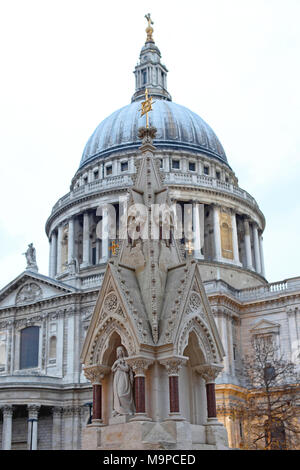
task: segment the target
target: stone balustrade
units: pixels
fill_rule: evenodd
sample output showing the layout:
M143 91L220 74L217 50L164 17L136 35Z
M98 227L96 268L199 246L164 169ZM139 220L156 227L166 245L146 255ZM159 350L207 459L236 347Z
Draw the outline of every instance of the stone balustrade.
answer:
M180 172L166 172L164 175L164 182L169 185L174 184L206 187L232 194L241 198L258 208L258 206L254 198L246 191L238 187L231 184L206 175L202 175ZM52 214L69 202L78 199L84 195L96 193L112 188L119 188L130 187L132 184L132 180L130 174L109 177L91 182L77 188L60 198L54 206L52 210Z
M101 274L92 275L82 278L81 285L81 287L85 289L86 288L97 286L101 286L104 277L104 273L99 273Z
M255 299L259 299L268 297L272 297L273 295L281 292L283 293L287 293L300 290L300 277L282 281L277 282L266 284L268 285L237 290L230 286L224 281L209 281L204 283L205 289L207 294L211 294L217 292L227 293L233 295L237 299L243 301L247 301Z

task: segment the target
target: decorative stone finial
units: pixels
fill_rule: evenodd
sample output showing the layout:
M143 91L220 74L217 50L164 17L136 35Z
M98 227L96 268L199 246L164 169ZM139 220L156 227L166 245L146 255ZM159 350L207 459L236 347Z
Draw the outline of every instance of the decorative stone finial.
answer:
M149 145L154 148L153 145L153 139L155 138L157 131L158 130L154 127L150 126L151 127L140 127L138 130L138 137L142 140L142 144L141 149L145 148L146 146L148 147Z
M25 255L27 263L26 270L38 272L38 267L36 261L36 250L33 245L33 243L30 243L25 253L22 254Z
M152 35L154 30L153 29L151 25L153 25L154 24L151 18L150 13L149 13L145 15L146 20L147 18L148 24L148 25L146 29L147 37L146 42L154 42Z

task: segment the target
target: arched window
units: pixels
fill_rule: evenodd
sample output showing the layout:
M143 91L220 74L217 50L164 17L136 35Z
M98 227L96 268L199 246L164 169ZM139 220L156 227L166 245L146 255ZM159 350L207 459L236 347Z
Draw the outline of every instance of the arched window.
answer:
M32 368L38 366L39 341L39 327L35 326L31 326L21 330L20 349L20 369Z
M51 336L49 344L49 359L51 360L55 360L56 358L56 342L57 344L56 336Z

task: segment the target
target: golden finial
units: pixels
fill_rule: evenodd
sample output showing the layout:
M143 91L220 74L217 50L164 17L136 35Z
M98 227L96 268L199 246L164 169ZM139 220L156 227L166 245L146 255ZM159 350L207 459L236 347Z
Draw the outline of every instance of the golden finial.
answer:
M153 29L151 25L153 25L154 24L151 18L150 13L149 13L145 15L145 17L147 20L148 21L148 25L146 29L147 37L146 42L154 42L152 35L153 33Z
M152 104L155 102L152 102L152 97L148 97L148 90L146 87L145 94L145 101L144 101L141 103L142 107L140 111L141 111L141 117L146 114L146 128L149 128L149 124L148 113L149 112L152 110Z

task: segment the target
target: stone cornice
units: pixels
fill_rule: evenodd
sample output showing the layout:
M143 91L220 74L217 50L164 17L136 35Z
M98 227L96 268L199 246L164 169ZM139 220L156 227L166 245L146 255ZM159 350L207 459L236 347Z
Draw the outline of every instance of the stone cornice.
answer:
M66 304L65 308L69 309L68 305L70 305L70 298L74 298L74 307L81 308L82 301L82 297L86 297L90 296L86 302L92 302L94 301L99 290L99 287L96 286L94 290L86 292L82 291L72 292L68 293L47 298L41 299L33 303L20 305L15 305L4 307L0 309L0 317L7 312L11 312L16 315L18 312L22 311L26 314L41 312L41 308L44 304L46 308L56 308L60 304L62 309ZM65 300L69 301L65 304Z
M271 305L275 303L278 308L279 302L283 307L290 306L289 300L294 299L300 301L300 293L288 293L284 294L280 293L274 294L274 297L263 298L257 299L252 299L248 301L243 301L236 299L234 299L232 295L223 292L219 294L217 293L207 294L209 301L211 305L229 305L238 309L240 313L251 313L251 307L256 307L260 305ZM224 300L224 304L219 303L222 298ZM215 300L216 304L213 303Z
M49 238L49 233L50 227L54 220L62 214L66 212L68 209L84 202L99 198L105 195L111 194L115 195L117 200L118 193L126 193L131 186L121 187L116 186L111 188L104 189L100 191L96 191L89 194L85 194L71 200L61 206L49 216L46 222L45 228L46 234ZM70 217L66 215L66 220ZM82 212L80 212L80 210L78 214ZM128 175L131 176L132 174Z

